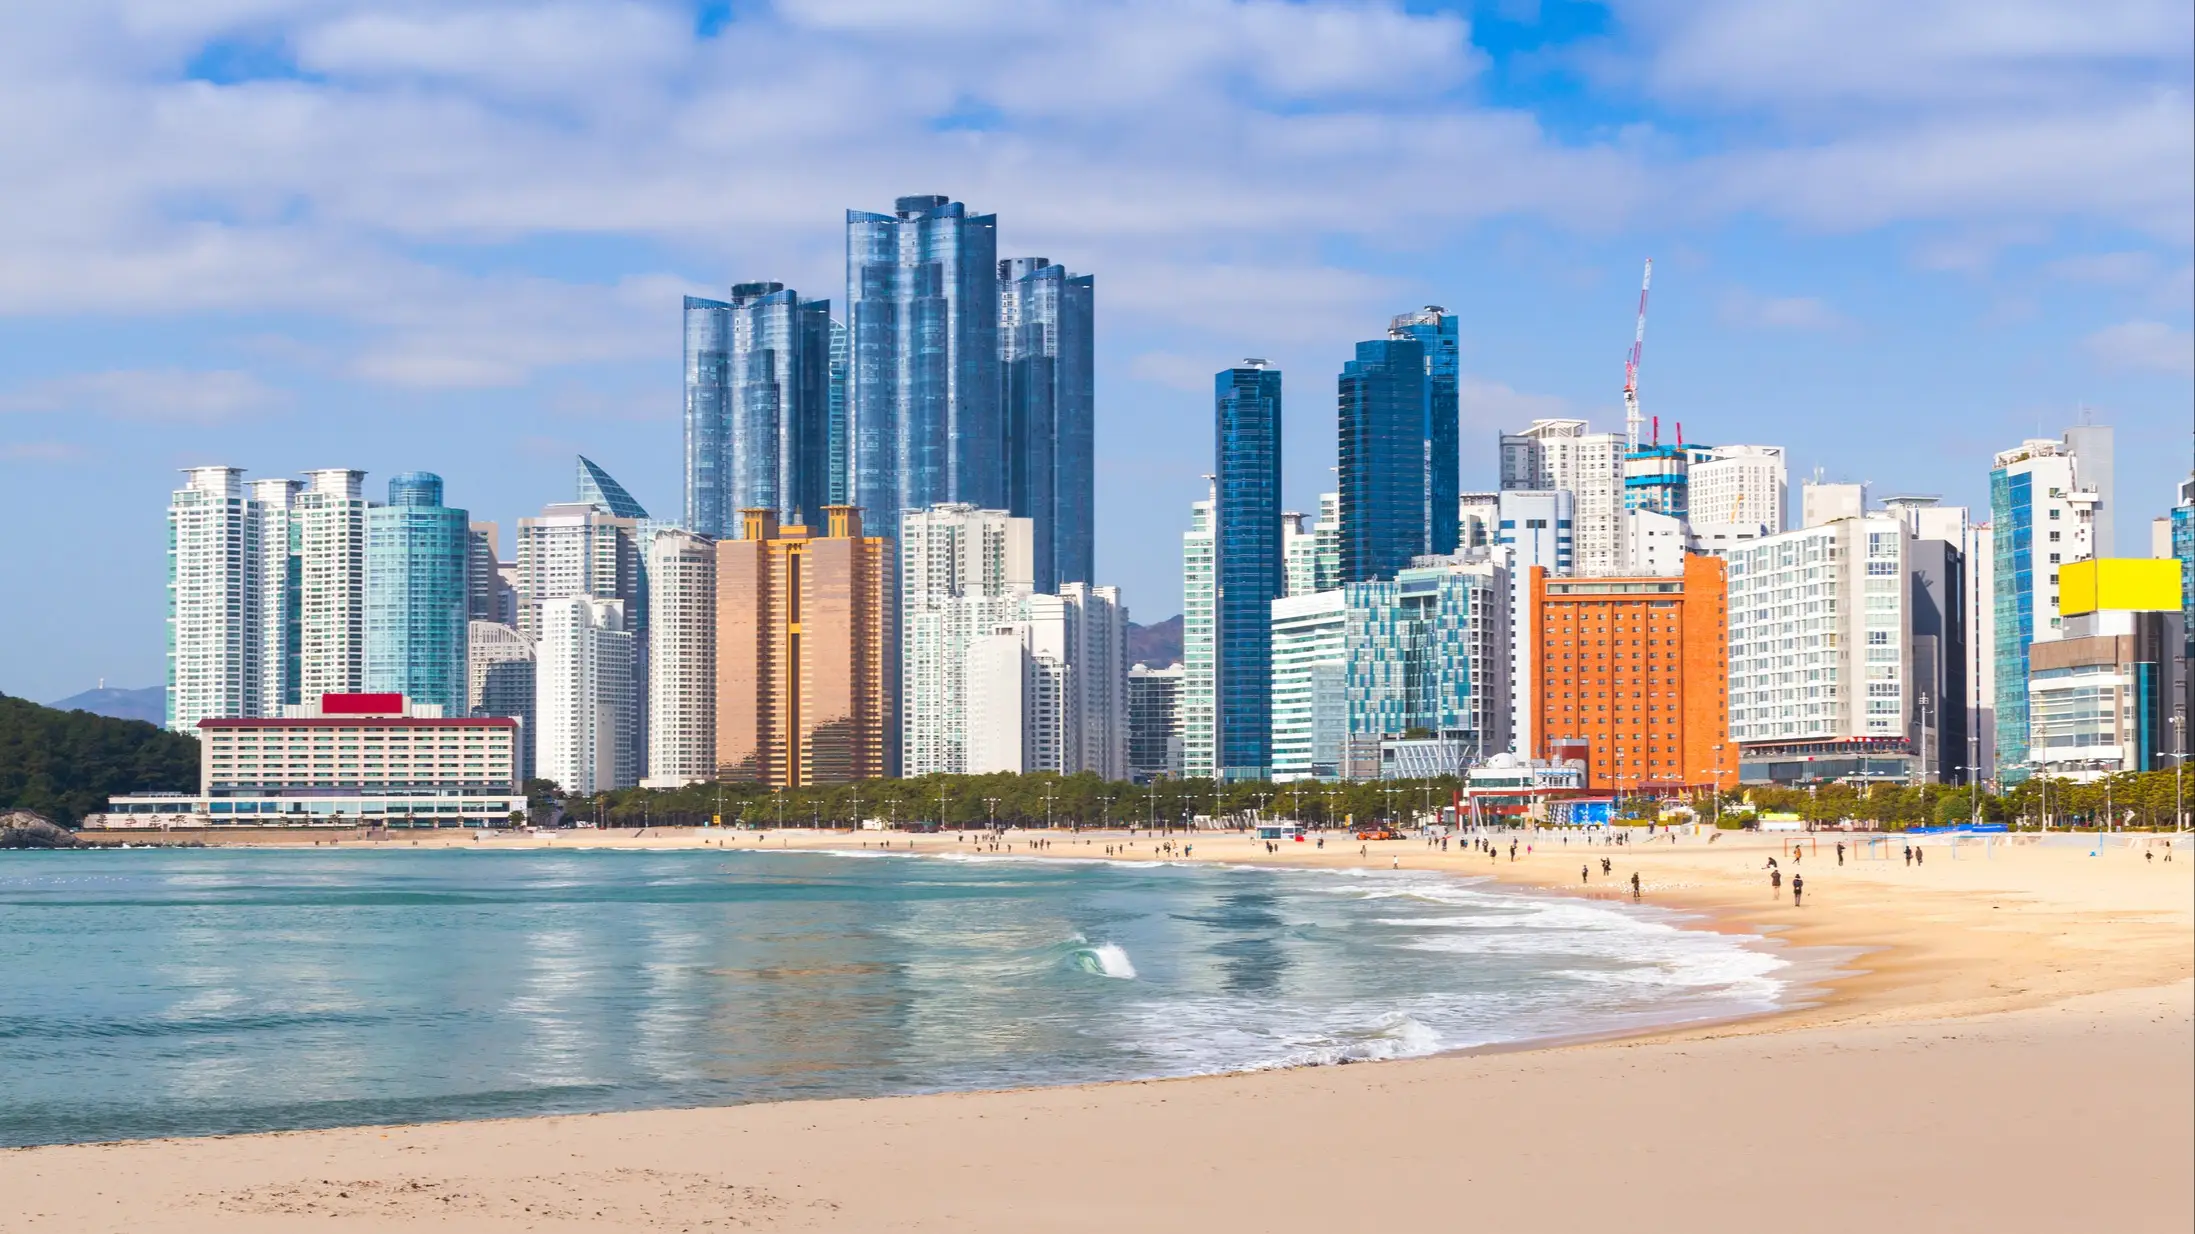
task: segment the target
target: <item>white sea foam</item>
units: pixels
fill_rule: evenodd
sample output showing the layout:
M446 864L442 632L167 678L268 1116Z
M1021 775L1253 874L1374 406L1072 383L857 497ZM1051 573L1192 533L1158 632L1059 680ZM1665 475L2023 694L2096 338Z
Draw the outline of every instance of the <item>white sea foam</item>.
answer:
M1127 952L1117 944L1108 942L1090 946L1079 947L1071 953L1073 964L1084 971L1120 980L1134 980L1137 976L1137 972Z

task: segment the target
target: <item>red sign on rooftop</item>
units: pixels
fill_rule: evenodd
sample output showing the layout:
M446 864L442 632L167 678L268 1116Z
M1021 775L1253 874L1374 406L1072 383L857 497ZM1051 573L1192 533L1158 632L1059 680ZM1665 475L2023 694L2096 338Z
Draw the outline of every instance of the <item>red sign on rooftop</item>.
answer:
M400 693L328 693L321 696L321 711L323 715L402 715L404 711L404 696Z

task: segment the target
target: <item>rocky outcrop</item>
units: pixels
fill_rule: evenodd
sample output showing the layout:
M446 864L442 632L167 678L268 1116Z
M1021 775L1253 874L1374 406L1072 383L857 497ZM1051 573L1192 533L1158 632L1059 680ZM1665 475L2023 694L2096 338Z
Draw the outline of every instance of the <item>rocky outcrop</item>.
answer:
M0 811L0 849L46 849L75 847L80 842L74 833L33 812L25 810Z

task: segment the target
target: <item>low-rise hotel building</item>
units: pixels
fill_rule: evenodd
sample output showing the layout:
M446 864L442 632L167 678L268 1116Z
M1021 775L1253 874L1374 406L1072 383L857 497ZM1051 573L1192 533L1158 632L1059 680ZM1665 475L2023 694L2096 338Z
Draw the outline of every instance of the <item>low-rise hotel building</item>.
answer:
M135 794L111 798L107 811L85 819L93 827L135 827L247 825L388 826L478 826L503 824L526 808L517 777L518 721L505 717L446 718L438 706L410 703L400 694L325 694L317 704L289 707L281 718L205 718L196 725L201 744L201 783L197 794Z

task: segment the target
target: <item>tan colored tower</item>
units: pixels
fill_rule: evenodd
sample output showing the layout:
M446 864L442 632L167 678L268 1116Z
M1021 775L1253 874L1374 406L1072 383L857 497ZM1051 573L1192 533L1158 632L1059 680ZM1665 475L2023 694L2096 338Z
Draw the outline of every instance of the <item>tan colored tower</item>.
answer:
M892 735L896 643L892 611L892 541L863 535L857 506L826 505L823 537L800 525L781 526L767 509L741 510L741 538L717 543L717 763L721 777L789 787L843 782L886 775Z

